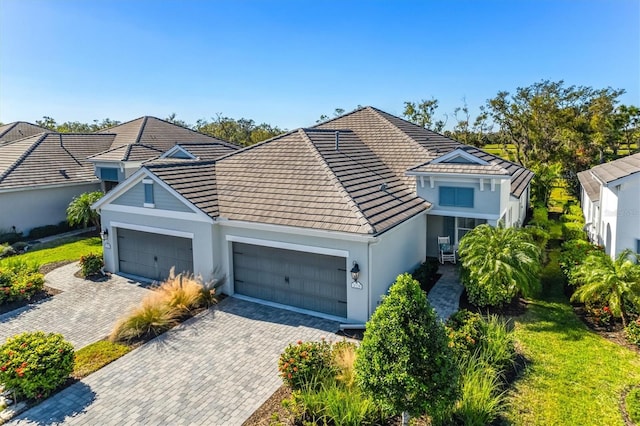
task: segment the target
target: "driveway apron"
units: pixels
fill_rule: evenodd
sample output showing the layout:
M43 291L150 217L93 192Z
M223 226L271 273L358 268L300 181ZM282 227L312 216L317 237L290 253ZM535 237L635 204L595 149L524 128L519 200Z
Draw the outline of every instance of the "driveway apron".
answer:
M118 319L129 312L150 291L125 278L114 275L104 282L95 282L75 277L74 273L81 269L77 262L56 269L46 275L46 285L63 292L33 305L0 315L0 342L4 342L6 338L27 331L41 331L60 333L78 349L106 337Z
M338 323L237 299L230 297L214 307L135 350L14 419L13 424L130 425L136 424L161 425L203 424L212 425L240 425L282 384L277 371L277 359L287 345L298 340L318 340L323 337L337 339L333 334L338 328Z

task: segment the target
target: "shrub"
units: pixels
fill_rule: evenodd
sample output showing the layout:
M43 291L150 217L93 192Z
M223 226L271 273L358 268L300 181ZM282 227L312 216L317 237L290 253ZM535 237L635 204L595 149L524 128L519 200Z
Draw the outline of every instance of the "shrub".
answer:
M562 237L564 241L575 240L582 240L587 241L587 237L586 233L583 229L583 224L578 222L566 222L562 224Z
M458 372L443 325L428 301L425 292L420 289L419 284L408 273L399 276L368 322L355 364L357 383L365 394L371 397L383 408L394 414L402 413L405 420L409 414L438 413L456 401Z
M164 303L181 314L186 314L197 308L202 307L204 303L203 298L203 285L195 278L191 275L187 275L179 274L177 277L170 273L170 277L164 282L160 286L157 290Z
M296 407L292 410L303 424L334 425L356 426L382 424L383 420L387 417L384 411L378 407L372 399L367 397L357 388L350 388L333 381L328 381L320 385L318 389L310 389L306 388L293 392L291 399L285 403L290 407Z
M86 278L87 277L96 275L101 274L101 271L104 266L103 256L100 254L89 253L89 254L80 257L80 263L82 275Z
M439 262L437 258L429 257L412 273L412 278L419 282L422 289L427 289L430 281L437 273L439 266Z
M29 232L28 239L32 240L46 237L59 234L70 231L72 228L67 221L63 221L56 225L48 225L32 228Z
M495 315L489 315L484 319L485 327L485 338L481 340L482 348L481 357L494 371L499 372L505 371L513 367L516 359L515 339L513 334L509 329L508 322Z
M542 254L547 246L550 236L549 232L542 227L533 225L530 225L523 228L524 230L530 237L539 248Z
M355 374L356 346L354 343L345 341L334 343L332 351L333 363L336 373L336 380L351 389L355 384Z
M44 276L38 272L39 265L19 260L13 260L6 263L0 270L0 305L6 303L23 300L30 300L33 295L42 290L44 283Z
M0 244L0 258L8 257L16 254L16 250L10 245L7 243L3 243L5 244Z
M626 326L625 331L625 336L628 341L632 344L636 345L640 348L640 317L634 321L630 321L628 325Z
M549 224L548 214L548 210L546 206L536 205L533 210L532 218L529 224L548 230Z
M160 335L177 324L177 319L178 313L164 302L157 294L153 294L143 299L141 306L137 308L127 317L117 323L110 336L110 341L115 342L119 341L130 342L151 338Z
M299 341L295 344L288 345L280 356L278 363L278 369L283 382L293 390L299 390L305 388L315 388L320 385L328 377L335 377L336 371L333 362L332 345L324 339L319 342L305 342Z
M74 363L74 357L73 346L59 334L46 334L41 331L20 334L8 339L5 344L0 347L0 382L8 389L15 391L18 396L40 399L49 395L66 381L73 369Z
M577 277L574 273L575 268L581 265L589 255L593 254L606 255L602 249L592 244L587 241L578 239L567 241L562 244L559 262L561 268L568 281L569 284L576 286L580 284Z
M461 396L455 406L453 413L454 418L461 424L472 426L482 426L490 424L500 415L504 402L504 393L500 391L502 384L498 374L492 368L488 368L478 353L474 353L460 362L461 374Z
M635 387L629 391L625 399L626 408L630 418L632 422L636 424L640 424L640 387Z
M445 327L450 341L449 345L453 350L457 358L462 358L474 353L481 344L481 340L485 337L486 329L482 315L463 309L453 314L445 323Z
M22 238L22 233L21 233L14 231L8 231L0 230L0 243L4 243L13 244L21 240Z

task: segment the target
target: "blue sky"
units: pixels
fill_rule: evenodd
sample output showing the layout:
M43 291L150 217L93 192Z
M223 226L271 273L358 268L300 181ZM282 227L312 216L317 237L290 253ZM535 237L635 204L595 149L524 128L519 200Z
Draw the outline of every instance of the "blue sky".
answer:
M622 102L640 106L640 3L636 0L582 1L338 1L202 1L0 0L0 122L34 121L47 114L60 122L110 118L124 122L146 114L164 118L173 113L189 123L220 114L236 118L244 117L290 129L313 124L321 114L330 114L337 106L351 111L358 105L371 105L401 116L404 101L437 98L440 102L439 114L449 114L466 99L473 112L500 90L511 91L544 79L563 80L569 84L626 89Z

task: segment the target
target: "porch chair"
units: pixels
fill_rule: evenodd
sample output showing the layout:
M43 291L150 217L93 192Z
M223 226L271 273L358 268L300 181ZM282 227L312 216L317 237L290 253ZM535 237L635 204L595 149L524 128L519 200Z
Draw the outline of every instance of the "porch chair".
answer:
M446 261L452 262L454 265L456 262L456 255L453 247L450 243L450 236L442 237L438 236L439 258L441 265Z

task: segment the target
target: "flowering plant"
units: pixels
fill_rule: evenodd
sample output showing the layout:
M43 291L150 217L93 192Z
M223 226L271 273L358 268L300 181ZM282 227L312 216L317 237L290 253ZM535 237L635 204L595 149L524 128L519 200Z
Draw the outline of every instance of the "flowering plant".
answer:
M289 344L279 358L278 367L283 382L294 390L298 390L306 386L310 386L319 385L326 375L335 375L332 353L332 345L323 338L320 342L314 341L305 342L299 341L295 344Z

